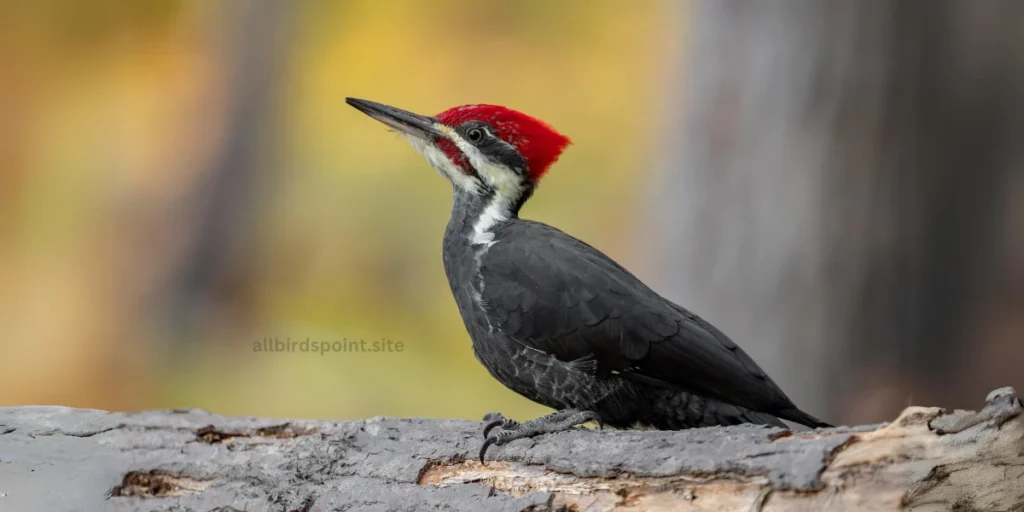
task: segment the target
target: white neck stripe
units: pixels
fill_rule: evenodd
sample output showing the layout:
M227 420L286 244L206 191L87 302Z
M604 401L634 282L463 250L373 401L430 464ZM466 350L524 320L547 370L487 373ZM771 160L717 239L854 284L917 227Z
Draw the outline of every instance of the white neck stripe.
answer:
M475 223L473 229L471 236L471 242L475 245L485 245L487 248L495 243L492 230L494 226L509 219L509 209L507 199L496 194L490 203L482 212L480 216Z

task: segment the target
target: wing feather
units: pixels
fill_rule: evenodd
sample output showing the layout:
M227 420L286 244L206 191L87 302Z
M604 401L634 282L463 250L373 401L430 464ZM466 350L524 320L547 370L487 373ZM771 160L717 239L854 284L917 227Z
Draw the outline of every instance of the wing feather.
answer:
M591 358L595 361L597 374L632 373L638 377L756 410L766 412L795 408L783 392L748 355L722 332L693 313L659 296L630 273L598 250L550 226L532 221L518 221L501 225L496 230L497 243L490 247L481 260L480 270L484 285L483 296L491 322L505 334L525 345L552 355L565 362Z

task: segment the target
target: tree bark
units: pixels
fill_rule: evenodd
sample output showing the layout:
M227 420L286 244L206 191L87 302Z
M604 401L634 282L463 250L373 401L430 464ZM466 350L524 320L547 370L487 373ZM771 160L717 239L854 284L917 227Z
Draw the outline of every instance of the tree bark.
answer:
M889 424L810 431L750 426L668 431L596 431L581 429L511 443L490 452L495 459L482 466L475 458L481 444L481 423L461 420L377 418L342 422L225 417L197 410L118 413L61 407L0 407L0 510L236 510L259 511L375 510L515 511L526 510L709 510L1017 510L1024 506L1024 410L1011 387L991 392L982 412L947 412L936 408L910 407Z

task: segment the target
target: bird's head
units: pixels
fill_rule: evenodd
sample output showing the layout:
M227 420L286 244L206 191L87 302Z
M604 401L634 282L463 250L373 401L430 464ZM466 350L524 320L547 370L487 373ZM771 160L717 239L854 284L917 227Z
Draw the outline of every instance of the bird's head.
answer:
M348 104L399 132L423 155L434 168L463 192L502 203L513 215L529 197L540 180L570 142L567 137L559 133L543 121L506 107L494 105L465 105L451 108L432 117L415 114L401 109L366 100L346 98Z

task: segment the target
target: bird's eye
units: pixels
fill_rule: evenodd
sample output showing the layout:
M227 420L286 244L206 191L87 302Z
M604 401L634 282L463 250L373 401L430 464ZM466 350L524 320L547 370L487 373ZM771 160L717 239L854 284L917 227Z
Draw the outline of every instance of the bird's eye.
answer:
M470 141L477 142L481 141L484 137L484 133L482 129L478 128L473 128L468 131L467 135Z

